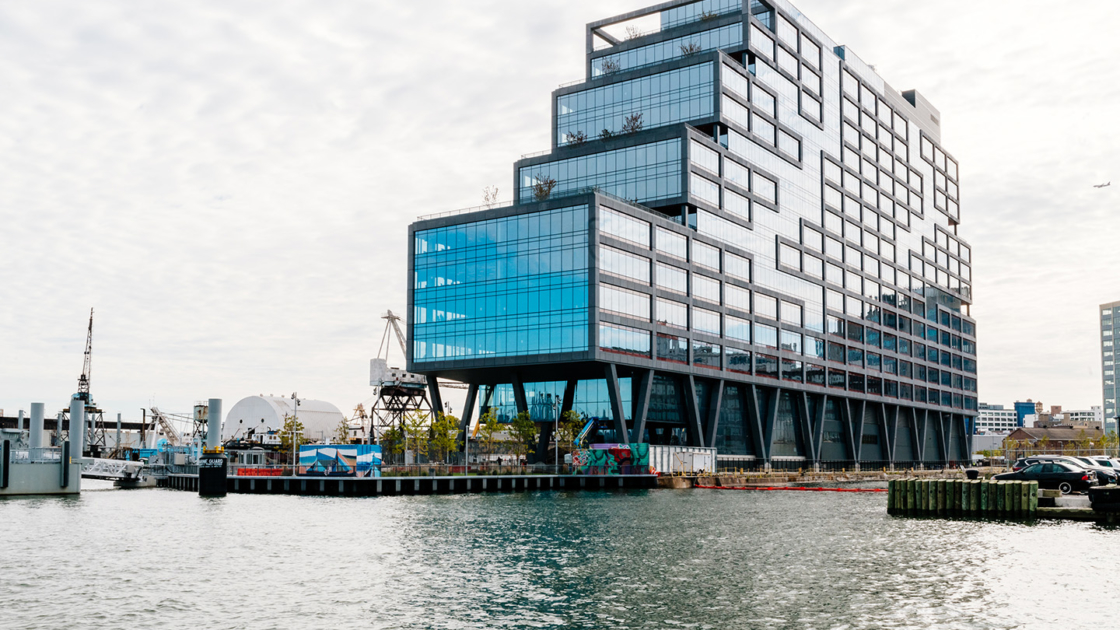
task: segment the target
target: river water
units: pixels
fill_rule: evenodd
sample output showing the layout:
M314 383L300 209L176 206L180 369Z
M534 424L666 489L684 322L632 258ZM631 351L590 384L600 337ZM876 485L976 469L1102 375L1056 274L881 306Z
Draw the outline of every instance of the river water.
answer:
M886 515L885 494L777 493L696 490L602 491L346 499L240 495L211 500L172 490L111 490L107 484L89 481L81 497L0 500L0 628L644 628L924 628L1097 628L1116 617L1120 530L1069 522L1035 524L908 519Z

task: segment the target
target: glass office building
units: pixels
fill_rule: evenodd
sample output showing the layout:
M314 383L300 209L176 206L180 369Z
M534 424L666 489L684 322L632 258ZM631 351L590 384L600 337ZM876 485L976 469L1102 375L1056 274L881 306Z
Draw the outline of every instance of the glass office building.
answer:
M1107 303L1100 306L1102 358L1102 376L1104 424L1107 432L1117 430L1117 417L1120 413L1120 407L1117 403L1118 393L1116 374L1115 334L1120 328L1120 302Z
M585 80L553 92L551 150L516 162L513 205L423 218L410 226L409 371L469 383L466 417L492 408L504 419L526 410L543 426L545 447L551 420L568 408L598 420L596 441L715 446L723 467L773 467L933 465L967 460L977 411L976 321L971 318L971 248L962 237L958 162L941 146L940 112L917 91L896 91L846 47L837 44L785 0L706 0L670 3L588 24Z

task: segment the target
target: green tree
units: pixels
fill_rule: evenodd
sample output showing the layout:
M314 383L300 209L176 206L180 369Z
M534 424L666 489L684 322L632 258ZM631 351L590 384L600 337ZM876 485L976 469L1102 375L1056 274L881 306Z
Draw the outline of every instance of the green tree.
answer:
M281 441L281 449L286 453L291 453L293 445L292 438L294 430L298 435L298 439L297 446L308 444L309 440L304 436L304 425L292 416L287 415L280 435Z
M349 444L350 438L350 430L349 423L344 417L335 430L334 443L339 444Z
M393 428L384 432L379 440L383 450L383 456L387 454L400 455L405 450L404 435L402 431L398 428Z
M493 454L493 443L496 435L501 429L501 424L498 420L495 410L492 408L480 417L480 435L484 444L485 443L488 456Z
M453 416L436 412L436 421L432 423L432 445L438 455L445 461L450 453L455 448L458 443L459 419Z
M536 424L532 421L530 413L526 410L517 414L511 425L511 432L514 439L514 448L515 452L519 458L529 452L534 446L538 436L539 430Z
M411 447L415 454L417 464L421 455L426 455L428 451L430 428L427 414L419 411L412 411L404 415L404 428L406 435L406 449Z
M581 415L573 410L568 410L563 413L558 424L556 437L558 445L565 444L569 452L574 449L574 440L585 423Z

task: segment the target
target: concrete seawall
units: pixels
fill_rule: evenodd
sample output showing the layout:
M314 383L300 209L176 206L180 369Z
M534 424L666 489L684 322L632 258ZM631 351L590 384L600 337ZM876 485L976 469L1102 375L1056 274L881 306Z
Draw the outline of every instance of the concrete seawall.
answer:
M657 488L657 477L652 475L607 476L601 475L574 476L566 475L525 475L515 476L468 477L464 476L439 477L329 478L299 477L279 477L263 478L231 477L227 479L227 491L232 494L277 494L319 496L359 496L453 494L496 492L517 492L547 490L585 490ZM171 475L159 481L159 487L189 491L198 491L198 479L196 475Z

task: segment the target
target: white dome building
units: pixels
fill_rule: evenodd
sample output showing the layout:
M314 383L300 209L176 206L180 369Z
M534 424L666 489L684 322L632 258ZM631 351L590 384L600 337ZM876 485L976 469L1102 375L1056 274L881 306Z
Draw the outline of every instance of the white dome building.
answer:
M232 407L225 417L222 432L222 441L245 438L252 429L258 434L283 429L285 417L293 415L294 401L290 398L266 396L254 396L241 400ZM304 437L311 442L327 443L332 441L344 416L338 408L327 402L300 398L298 410L298 419L304 428Z

